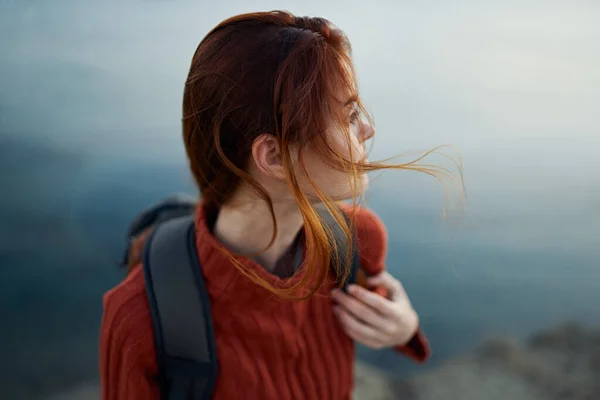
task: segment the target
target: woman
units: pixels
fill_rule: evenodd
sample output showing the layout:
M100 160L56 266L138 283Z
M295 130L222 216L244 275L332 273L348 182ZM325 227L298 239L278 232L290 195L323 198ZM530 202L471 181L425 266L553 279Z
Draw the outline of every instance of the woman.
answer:
M193 57L183 99L183 137L191 170L203 197L196 214L196 247L210 299L220 367L214 394L214 399L349 399L353 389L354 342L374 348L394 348L420 362L428 356L428 346L418 327L418 318L399 282L385 271L386 235L382 222L369 210L354 205L368 185L367 171L390 167L367 162L364 144L375 132L360 102L350 55L350 46L344 34L324 19L297 17L281 11L240 15L222 22L203 39ZM123 282L105 295L100 348L103 400L158 399L157 370L151 320L141 268L135 267ZM316 206L328 208L349 238L356 233L363 271L369 276L367 288L352 284L346 293L336 287L329 266L331 251L329 233L315 210ZM303 263L295 270L292 261L296 247L303 253ZM338 271L345 271L345 257L339 257ZM338 200L353 199L352 205L339 205ZM391 167L415 169L414 163ZM346 225L342 212L350 218Z

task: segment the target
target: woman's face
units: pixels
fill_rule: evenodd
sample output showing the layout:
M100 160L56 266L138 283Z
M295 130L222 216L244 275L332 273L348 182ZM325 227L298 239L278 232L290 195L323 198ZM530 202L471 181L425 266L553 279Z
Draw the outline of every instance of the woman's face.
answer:
M340 90L344 93L331 100L336 107L330 111L329 123L323 137L318 137L310 144L300 149L294 145L290 145L292 164L291 168L300 189L310 201L320 202L319 192L336 201L345 200L362 194L368 186L368 177L365 173L357 174L355 181L349 168L352 163L365 162L367 157L365 142L374 136L375 129L362 115L357 105L355 91ZM259 136L254 142L252 152L252 162L248 172L269 194L273 201L294 201L295 197L290 192L283 168L281 150L274 137L267 134ZM348 72L351 73L352 69L348 67Z
M364 173L358 175L356 181L356 187L353 191L352 175L348 172L335 168L323 159L323 149L305 149L303 153L303 161L310 179L316 184L321 191L335 200L342 200L352 198L353 194L360 195L365 191L368 185L368 176ZM373 126L362 117L354 102L348 102L343 111L343 121L347 126L348 136L343 129L336 124L331 123L331 127L326 133L326 140L334 155L338 155L344 159L353 162L366 161L366 149L365 142L373 136L375 131ZM301 189L311 198L317 193L306 175L298 167L297 174Z

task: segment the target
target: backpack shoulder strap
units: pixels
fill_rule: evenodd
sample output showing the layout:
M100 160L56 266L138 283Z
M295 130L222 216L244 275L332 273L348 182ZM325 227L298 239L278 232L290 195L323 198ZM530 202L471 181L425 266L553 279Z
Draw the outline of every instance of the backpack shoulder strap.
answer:
M144 268L146 288L152 317L157 355L161 393L161 399L168 400L211 399L218 371L218 362L209 300L195 247L195 233L193 216L185 216L168 220L157 225L147 242L144 253Z
M336 265L338 255L344 262L348 250L349 244L346 235L341 227L326 208L319 208L318 212L332 231L333 235L334 245L338 248L338 253L332 252L332 260L331 261L332 265ZM344 289L350 284L356 283L358 272L361 267L360 260L360 254L356 237L353 233L352 253L351 258L350 270L347 278L345 282L341 282L344 274L338 273L337 276L337 284L343 284ZM346 221L350 226L350 218L344 211L340 210Z

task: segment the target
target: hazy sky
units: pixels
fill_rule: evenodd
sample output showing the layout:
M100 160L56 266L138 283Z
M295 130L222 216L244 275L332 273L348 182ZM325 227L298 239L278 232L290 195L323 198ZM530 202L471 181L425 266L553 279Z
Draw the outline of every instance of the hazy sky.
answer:
M596 1L463 1L377 2L308 1L300 5L291 1L228 1L223 4L183 0L112 0L104 1L78 0L0 0L0 134L45 139L94 154L119 156L139 150L130 157L169 162L183 159L179 125L182 88L193 51L206 32L225 17L250 10L287 9L296 13L327 17L347 32L352 41L362 92L378 124L373 157L425 149L438 144L452 144L462 151L468 187L474 207L503 206L515 213L561 214L593 215L600 231L600 107L600 3ZM406 194L405 184L387 188L388 194Z

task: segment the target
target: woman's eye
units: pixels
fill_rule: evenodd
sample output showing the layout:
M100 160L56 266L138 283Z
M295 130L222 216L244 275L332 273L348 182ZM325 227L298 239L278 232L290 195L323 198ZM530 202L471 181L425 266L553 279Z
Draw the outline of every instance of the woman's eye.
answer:
M355 123L358 121L359 115L358 111L354 110L350 115L350 123L354 124Z

